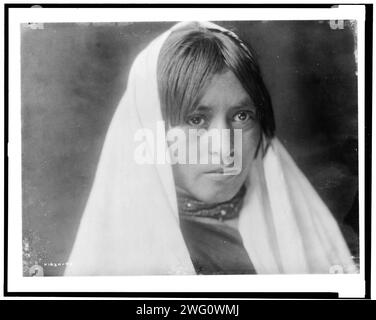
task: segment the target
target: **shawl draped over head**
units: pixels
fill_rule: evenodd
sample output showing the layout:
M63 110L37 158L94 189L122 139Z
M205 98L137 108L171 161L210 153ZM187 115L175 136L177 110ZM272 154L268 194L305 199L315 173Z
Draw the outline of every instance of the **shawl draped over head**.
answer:
M91 192L84 211L64 275L137 275L196 274L180 229L175 187L170 164L139 165L134 160L135 139L134 134L138 129L147 128L156 133L156 121L162 121L157 82L157 60L162 45L171 32L188 25L185 21L177 24L150 43L136 58L130 71L127 88L115 112L104 143ZM337 224L332 215L304 175L299 169L277 138L273 138L265 155L256 157L247 180L247 191L239 217L238 229L245 248L257 272L261 274L288 273L329 273L332 266L341 267L346 272L357 272L348 248ZM213 23L199 22L199 26L225 30Z

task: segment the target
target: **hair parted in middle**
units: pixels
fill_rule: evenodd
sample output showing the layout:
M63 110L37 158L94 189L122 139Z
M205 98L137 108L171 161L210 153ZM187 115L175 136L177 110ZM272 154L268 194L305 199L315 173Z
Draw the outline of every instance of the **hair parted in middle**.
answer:
M275 130L275 123L271 99L263 80L259 66L250 48L231 31L207 28L196 23L192 23L187 26L171 33L163 45L158 58L157 73L158 88L163 119L171 126L176 126L183 123L188 115L194 112L200 99L213 76L229 70L233 72L251 98L256 108L256 115L262 130L266 138L273 138Z

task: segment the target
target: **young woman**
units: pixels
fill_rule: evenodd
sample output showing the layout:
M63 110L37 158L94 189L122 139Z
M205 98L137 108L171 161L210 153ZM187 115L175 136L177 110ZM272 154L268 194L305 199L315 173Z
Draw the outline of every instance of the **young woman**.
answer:
M329 273L333 267L344 272L357 272L356 268L336 221L310 184L275 136L275 126L271 100L262 79L258 65L249 49L235 34L212 23L178 23L152 42L137 57L130 71L127 89L117 109L106 137L94 182L66 270L65 275L226 274ZM183 137L178 146L185 147L189 154L201 150L202 144L208 144L209 159L219 158L218 162L154 161L142 164L135 159L135 150L140 146L135 135L146 130L154 137L161 137L157 124L163 121L166 130L163 143L171 147L171 141L167 139L169 130L179 129ZM217 145L204 138L215 130L230 132L230 139ZM146 139L145 150L150 155L154 154L158 144L154 139ZM236 173L226 174L236 161L241 164ZM201 133L192 141L188 139L191 129ZM235 142L235 132L241 133L240 141Z

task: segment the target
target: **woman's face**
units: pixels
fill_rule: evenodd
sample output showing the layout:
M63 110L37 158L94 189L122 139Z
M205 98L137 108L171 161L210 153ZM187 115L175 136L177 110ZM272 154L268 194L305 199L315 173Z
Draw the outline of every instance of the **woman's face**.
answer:
M223 202L229 200L236 194L247 178L260 138L260 128L256 118L256 111L252 100L232 71L228 70L222 73L214 75L202 96L195 111L187 116L183 125L179 126L188 138L190 129L205 130L201 132L224 132L223 129L229 133L232 139L223 139L220 144L215 146L211 143L208 149L208 156L209 162L205 164L201 163L178 163L172 165L175 182L178 191L186 194L207 203ZM184 142L187 147L188 153L194 151L200 154L200 143L207 143L212 140L198 138L193 142L188 139ZM240 170L235 174L224 174L223 171L232 159L237 163L241 163ZM240 129L241 137L237 145L234 141L234 129ZM212 160L218 157L218 161Z

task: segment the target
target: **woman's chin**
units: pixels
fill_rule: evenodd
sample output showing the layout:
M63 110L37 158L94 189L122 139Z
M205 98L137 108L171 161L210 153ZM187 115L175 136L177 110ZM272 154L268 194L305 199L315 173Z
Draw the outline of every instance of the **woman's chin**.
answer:
M180 183L176 183L176 187L178 191L205 203L210 204L225 202L231 200L237 193L244 183L246 176L244 173L241 175L227 175L216 173L205 173L195 177L194 179L190 177L189 182L185 184Z
M198 192L194 195L194 198L208 204L212 204L224 202L231 200L236 194L239 189L239 188L234 187L232 188L227 188L223 189L219 188L213 188L207 189L203 188Z

